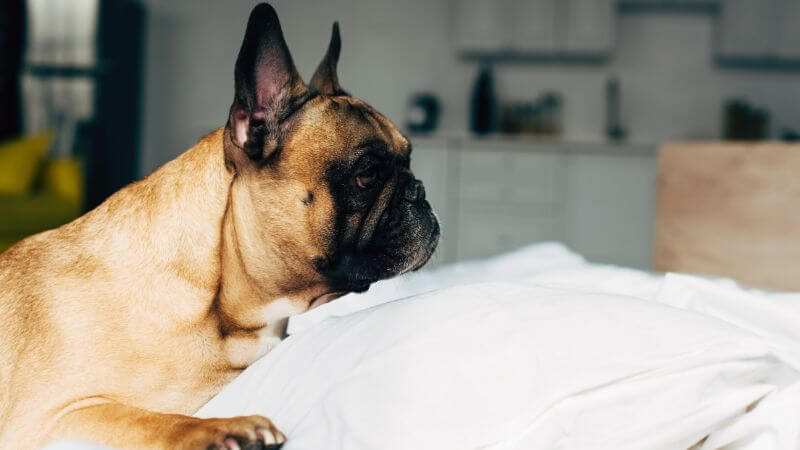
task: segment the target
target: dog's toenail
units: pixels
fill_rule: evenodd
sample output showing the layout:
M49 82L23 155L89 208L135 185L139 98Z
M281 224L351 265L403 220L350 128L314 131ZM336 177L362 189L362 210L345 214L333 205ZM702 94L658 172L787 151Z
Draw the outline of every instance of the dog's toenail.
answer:
M232 438L226 438L223 442L227 450L241 450L241 448L236 440Z
M269 445L278 443L274 435L270 430L263 428L257 428L256 433L261 439L265 444Z

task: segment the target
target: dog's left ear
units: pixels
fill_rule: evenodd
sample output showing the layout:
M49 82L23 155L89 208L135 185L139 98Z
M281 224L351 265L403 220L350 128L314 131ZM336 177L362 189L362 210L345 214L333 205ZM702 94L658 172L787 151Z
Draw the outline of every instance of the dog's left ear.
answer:
M230 112L231 137L234 144L245 152L251 161L265 160L279 148L282 131L282 124L302 103L308 97L309 91L296 69L286 44L276 12L270 5L263 3L255 7L250 15L242 45L235 66L235 97ZM238 155L229 155L238 160Z
M341 42L338 22L334 22L331 39L326 54L316 70L310 82L310 86L319 93L325 95L342 95L346 94L339 84L337 73L337 65L341 48Z

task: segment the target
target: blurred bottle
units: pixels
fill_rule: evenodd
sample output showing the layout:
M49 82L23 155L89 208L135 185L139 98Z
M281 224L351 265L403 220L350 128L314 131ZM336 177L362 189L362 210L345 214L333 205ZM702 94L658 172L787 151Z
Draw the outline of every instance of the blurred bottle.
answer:
M740 99L734 99L726 102L724 106L724 137L728 140L762 140L767 138L769 127L769 115L765 110L752 107L747 101Z
M553 137L561 134L562 97L559 93L550 91L545 93L541 98L539 102L541 111L539 134Z
M625 138L626 133L622 125L621 112L621 91L619 79L615 76L610 76L606 83L606 128L607 136L610 140L617 141Z
M487 134L494 131L494 119L496 107L496 98L494 92L493 79L490 66L484 64L481 68L474 86L471 101L471 131L477 134Z

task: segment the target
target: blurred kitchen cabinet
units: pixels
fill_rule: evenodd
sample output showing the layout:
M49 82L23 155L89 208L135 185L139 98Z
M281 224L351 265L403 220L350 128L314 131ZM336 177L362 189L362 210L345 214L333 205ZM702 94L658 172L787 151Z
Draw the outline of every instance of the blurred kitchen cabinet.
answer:
M432 265L491 256L537 242L552 240L562 241L591 260L647 269L650 263L656 160L655 146L646 144L578 143L528 140L454 138L413 138L412 170L425 184L427 196L439 218L442 229L442 240Z
M778 0L777 8L780 13L776 19L776 29L777 33L776 44L776 49L777 59L782 60L796 62L800 61L800 1L796 0Z
M530 143L487 142L477 140L463 142L458 151L456 191L458 234L455 257L460 260L485 257L515 249L532 242L561 239L561 183L563 179L564 157L552 144L543 143L537 146L539 151L531 151Z
M455 4L452 28L454 35L453 39L456 46L460 51L469 52L482 52L493 51L509 47L511 43L511 34L510 19L508 8L513 0L500 0L496 1L484 0L454 0Z
M625 149L613 150L613 144L599 144L597 151L572 151L568 152L564 200L564 242L568 246L592 261L646 269L650 268L656 180L656 154L649 146L633 144L626 144Z
M586 55L605 54L611 50L613 42L615 2L611 0L454 0L453 39L457 51L464 53L477 53L488 54L509 52L522 55L559 56L573 54Z
M453 154L455 150L449 147L446 139L422 138L416 138L412 140L414 148L411 159L411 168L417 178L423 181L427 200L431 205L439 221L442 232L440 242L435 255L430 264L434 266L446 261L452 261L454 249L454 234L449 231L456 228L450 219L455 212L451 210L455 207L450 200L453 196L448 180L455 179L454 172Z
M556 26L557 18L557 0L513 0L513 32L512 47L516 50L523 52L548 53L556 51L558 47Z
M726 60L756 60L768 58L773 51L775 36L774 30L775 24L773 19L776 0L723 0L721 13L717 27L718 39L717 48L718 56Z
M717 56L726 63L740 63L756 64L761 63L796 63L800 61L800 2L796 0L723 0L718 27Z
M565 26L566 31L563 44L565 51L569 53L601 53L610 51L613 43L613 34L615 19L615 3L611 0L567 0L562 2L565 9Z
M512 251L536 242L562 240L559 221L548 218L538 218L527 215L505 215L501 216L486 213L482 214L462 214L459 218L459 228L456 254L457 260L466 260L490 257L505 252Z
M555 151L545 151L531 152L529 144L505 143L494 142L488 149L480 140L464 143L459 151L458 172L460 177L458 188L462 209L479 209L488 205L495 211L501 209L510 213L517 213L522 210L549 215L558 201L560 175L562 171L563 156ZM551 144L539 144L544 147Z

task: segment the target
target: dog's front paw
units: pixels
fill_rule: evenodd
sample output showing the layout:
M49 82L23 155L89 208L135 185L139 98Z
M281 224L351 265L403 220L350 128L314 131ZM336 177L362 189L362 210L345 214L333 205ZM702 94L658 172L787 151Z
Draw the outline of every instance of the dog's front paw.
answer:
M280 449L286 441L285 436L272 424L270 420L260 416L245 416L221 419L201 419L188 425L185 429L180 430L176 439L176 448L187 449L212 450L265 450Z

